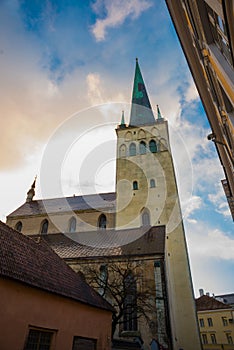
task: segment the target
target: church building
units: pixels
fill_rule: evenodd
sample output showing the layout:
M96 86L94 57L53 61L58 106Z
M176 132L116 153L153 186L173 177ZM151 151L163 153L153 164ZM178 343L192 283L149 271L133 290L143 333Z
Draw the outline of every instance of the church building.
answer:
M26 202L7 217L7 224L26 235L35 238L39 236L47 242L54 251L98 290L102 296L108 300L117 311L113 323L113 339L132 341L141 345L141 349L150 350L156 349L195 350L201 349L186 242L170 145L167 120L162 116L158 105L155 118L141 73L138 60L136 60L129 125L125 123L124 114L116 129L117 141L116 170L116 192L49 199L34 199L35 191L35 181L28 192ZM119 281L119 292L115 295L108 284L118 280L115 274L117 270L124 279ZM124 290L125 299L122 304L119 297ZM99 278L99 283L95 276Z

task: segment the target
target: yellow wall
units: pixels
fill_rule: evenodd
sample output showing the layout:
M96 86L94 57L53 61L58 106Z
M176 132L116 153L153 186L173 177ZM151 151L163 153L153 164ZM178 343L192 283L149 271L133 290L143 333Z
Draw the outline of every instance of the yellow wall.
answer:
M199 327L204 350L215 349L234 350L234 309L217 309L219 310L203 311L198 311L198 315ZM233 344L228 344L227 333L232 338ZM216 344L212 344L212 340L211 335L214 334L216 339ZM204 340L203 335L206 336L207 344L204 344ZM208 319L211 319L212 325L209 326ZM201 324L204 323L204 326ZM231 342L231 338L229 341Z
M27 235L40 234L41 225L44 219L48 219L49 222L48 233L68 232L69 228L69 221L71 217L75 217L77 221L77 231L90 231L97 230L98 224L98 219L101 214L102 213L98 211L92 210L93 211L73 212L68 214L64 213L58 214L41 215L33 216L23 216L15 218L7 217L7 223L10 227L14 228L18 221L21 221L23 225L22 233ZM107 218L107 228L113 228L115 223L115 213L108 213L104 212Z

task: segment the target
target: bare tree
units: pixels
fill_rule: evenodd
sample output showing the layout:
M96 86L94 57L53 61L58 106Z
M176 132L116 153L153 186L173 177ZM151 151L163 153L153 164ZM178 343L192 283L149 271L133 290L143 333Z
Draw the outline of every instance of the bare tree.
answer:
M137 330L137 319L144 317L147 322L151 321L149 315L155 312L155 288L147 289L142 277L143 275L142 267L140 263L134 261L126 260L122 262L109 261L107 264L97 265L87 265L83 271L85 275L86 281L108 301L111 303L115 310L112 321L112 335L113 337L118 324L121 330L130 331Z

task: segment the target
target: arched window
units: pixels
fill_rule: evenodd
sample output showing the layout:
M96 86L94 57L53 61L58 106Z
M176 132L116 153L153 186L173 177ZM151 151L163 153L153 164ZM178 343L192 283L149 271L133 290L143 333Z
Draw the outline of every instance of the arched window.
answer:
M76 232L76 218L75 217L71 217L69 221L69 232Z
M154 179L150 179L150 188L152 188L156 187L155 182L155 180Z
M22 230L22 226L23 226L21 221L17 222L17 224L15 226L15 230L17 230L19 232L23 231Z
M146 152L146 143L143 141L141 141L140 144L140 149L139 147L140 153L141 154L145 154Z
M155 140L152 140L149 142L149 146L150 152L155 153L157 152L157 146Z
M101 214L98 221L98 225L99 229L104 230L106 229L107 222L106 217L104 214Z
M124 292L126 296L124 301L123 316L123 325L124 331L136 331L137 329L137 290L136 279L132 273L131 270L127 275L124 280Z
M129 155L131 156L135 156L136 154L136 147L135 143L131 143L129 147Z
M46 234L48 231L48 226L49 224L47 219L46 219L42 222L41 227L41 232L42 234Z
M137 181L133 181L133 190L138 190L138 182Z
M144 209L142 212L141 219L142 217L142 226L149 226L150 224L150 215L148 211L149 210Z

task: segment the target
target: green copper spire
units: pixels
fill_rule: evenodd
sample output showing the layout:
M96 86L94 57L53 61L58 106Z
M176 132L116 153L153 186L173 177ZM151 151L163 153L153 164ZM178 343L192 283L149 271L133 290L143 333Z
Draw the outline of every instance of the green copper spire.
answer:
M129 125L134 126L147 125L156 123L155 122L155 120L151 106L147 93L145 86L140 69L138 62L138 59L136 59L136 64L134 81L132 97L132 105L131 110L130 121Z

